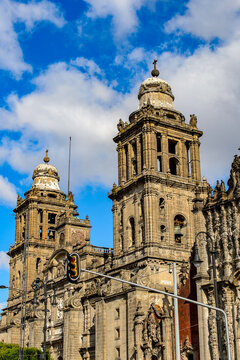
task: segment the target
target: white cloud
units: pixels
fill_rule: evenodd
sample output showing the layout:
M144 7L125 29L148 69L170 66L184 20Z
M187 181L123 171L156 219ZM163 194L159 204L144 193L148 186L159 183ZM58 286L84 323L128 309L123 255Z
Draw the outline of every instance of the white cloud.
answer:
M8 270L9 268L9 257L4 251L0 251L0 270Z
M2 0L0 3L0 69L6 70L12 72L17 77L21 76L22 72L27 71L31 71L31 65L25 63L22 51L18 41L18 36L13 26L18 22L23 22L26 26L26 30L30 31L38 21L48 21L59 27L64 26L64 20L59 12L57 7L52 2L44 0L39 2L31 1L28 4L15 1L7 0Z
M209 181L214 182L218 176L223 178L228 176L230 167L233 157L239 146L239 128L240 108L239 98L240 88L240 80L237 75L240 71L240 64L238 60L240 56L240 38L222 46L213 51L206 46L199 49L191 56L185 57L181 55L170 53L165 53L160 56L161 72L163 77L171 84L173 92L175 96L175 108L181 111L186 117L187 122L189 119L189 114L195 113L198 117L198 127L205 132L201 140L201 153L202 173L207 177Z
M165 27L168 32L179 30L186 33L190 33L205 40L210 40L216 37L225 40L232 36L239 27L240 15L239 11L240 9L240 0L234 0L223 1L215 0L190 0L187 5L187 9L185 15L177 15L168 22Z
M16 190L14 185L8 181L8 179L0 175L0 203L11 206L16 204L16 200L17 196Z
M3 310L6 306L7 308L7 302L0 302L0 310Z
M87 59L83 57L79 57L74 60L71 61L71 65L74 65L80 68L82 68L90 74L88 75L101 74L101 70L97 64L92 60Z
M64 63L59 63L52 66L34 81L37 89L32 93L21 98L14 96L9 96L9 105L11 110L2 112L0 120L4 129L8 123L10 128L22 132L22 138L17 141L4 138L0 147L0 163L7 159L12 168L22 173L32 174L34 168L42 159L44 155L42 147L49 148L49 153L52 163L58 167L60 175L63 181L61 187L66 183L68 152L68 138L72 135L72 173L71 177L73 188L87 182L99 183L110 186L116 178L116 162L117 156L112 139L117 132L116 125L120 117L126 118L131 110L135 110L137 105L137 94L135 93L133 98L129 94L125 96L115 91L111 86L102 81L98 80L95 76L84 73L74 66L69 66ZM33 145L38 142L41 147L41 153L38 145Z
M112 16L112 19L114 28L114 32L117 37L136 31L138 27L138 22L137 11L141 9L144 6L150 6L157 1L155 0L97 0L99 1L91 0L85 0L90 6L87 16L94 18L100 17L104 18L108 16Z

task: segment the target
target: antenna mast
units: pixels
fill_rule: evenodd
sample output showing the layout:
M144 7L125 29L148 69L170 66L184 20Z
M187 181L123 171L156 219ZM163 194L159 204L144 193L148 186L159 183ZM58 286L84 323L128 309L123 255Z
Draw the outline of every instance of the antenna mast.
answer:
M69 154L68 169L68 194L69 196L70 188L70 169L71 153L71 135L69 138Z

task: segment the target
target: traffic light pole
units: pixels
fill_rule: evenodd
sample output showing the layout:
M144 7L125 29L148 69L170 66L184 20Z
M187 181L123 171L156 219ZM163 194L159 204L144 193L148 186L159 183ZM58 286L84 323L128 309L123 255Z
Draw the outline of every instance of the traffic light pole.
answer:
M152 288L142 285L128 281L117 278L107 275L102 274L97 272L80 268L80 273L81 271L86 272L95 275L118 281L124 283L137 287L155 292L164 295L169 296L175 299L183 300L187 302L213 310L214 310L223 314L224 315L226 331L227 347L228 360L231 360L231 352L230 345L229 332L227 315L225 311L217 307L214 307L200 302L195 300L190 299L174 294Z

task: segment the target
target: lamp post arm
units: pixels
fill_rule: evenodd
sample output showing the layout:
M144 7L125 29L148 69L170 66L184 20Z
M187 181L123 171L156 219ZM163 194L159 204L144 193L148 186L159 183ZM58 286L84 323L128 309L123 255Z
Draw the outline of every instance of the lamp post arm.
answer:
M204 307L221 313L224 315L226 331L227 347L228 360L231 360L231 355L230 342L229 331L227 315L225 311L220 308L205 304L195 300L190 299L161 290L159 290L142 285L118 278L113 277L108 275L106 275L96 272L90 270L82 269L81 267L80 271L86 272L95 275L118 281L124 283L137 287L148 290L177 299L192 303L196 305Z
M198 236L203 234L207 236L208 238L209 240L210 238L212 248L212 252L215 252L213 240L209 233L204 231L201 231L197 233L195 237L195 241L197 240Z

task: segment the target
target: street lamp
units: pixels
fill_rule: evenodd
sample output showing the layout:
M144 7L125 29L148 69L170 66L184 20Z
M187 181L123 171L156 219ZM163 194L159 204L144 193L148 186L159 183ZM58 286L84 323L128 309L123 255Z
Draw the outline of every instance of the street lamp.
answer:
M198 249L197 242L197 238L202 234L206 235L207 239L204 238L208 244L208 240L210 240L211 246L211 250L210 252L212 256L213 276L215 305L218 309L219 308L218 289L217 285L216 268L216 263L215 259L216 249L215 251L213 240L209 233L204 231L200 231L195 235L194 252L194 256L193 261L192 261L196 268L200 267L203 261L200 259ZM216 316L217 324L218 348L219 352L219 359L221 360L222 358L222 348L221 327L219 315L217 312Z
M44 290L44 323L43 332L44 336L43 345L43 359L46 360L46 341L47 321L47 285L50 283L55 285L55 283L53 280L49 280L43 281L39 278L36 278L31 285L34 291L34 300L33 302L35 306L37 303L37 296L36 298L37 291L41 289L42 287ZM57 304L56 300L55 287L53 289L54 291L52 303L52 307L53 305L55 307Z

